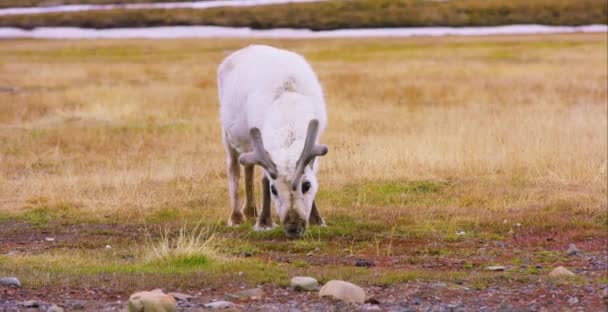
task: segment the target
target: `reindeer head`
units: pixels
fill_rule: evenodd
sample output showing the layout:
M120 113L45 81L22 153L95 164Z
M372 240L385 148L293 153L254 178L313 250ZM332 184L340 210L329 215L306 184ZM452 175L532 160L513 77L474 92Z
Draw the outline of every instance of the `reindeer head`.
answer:
M313 119L309 123L306 137L299 157L294 165L292 154L288 151L284 151L279 156L279 167L275 164L270 155L264 148L261 134L259 128L251 128L250 133L254 151L240 155L239 162L244 165L258 165L263 168L270 182L271 197L274 203L286 234L289 238L302 237L307 227L313 203L318 187L314 166L314 159L318 156L323 156L329 151L325 145L316 144L319 127L319 120Z

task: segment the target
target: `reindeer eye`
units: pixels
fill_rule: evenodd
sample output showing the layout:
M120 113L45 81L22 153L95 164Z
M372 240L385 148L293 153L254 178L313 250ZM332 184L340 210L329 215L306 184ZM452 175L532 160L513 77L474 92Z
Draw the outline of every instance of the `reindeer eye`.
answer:
M308 181L306 181L302 183L302 193L304 193L308 192L311 186L311 183Z
M271 191L274 196L278 196L277 190L273 184L271 187Z

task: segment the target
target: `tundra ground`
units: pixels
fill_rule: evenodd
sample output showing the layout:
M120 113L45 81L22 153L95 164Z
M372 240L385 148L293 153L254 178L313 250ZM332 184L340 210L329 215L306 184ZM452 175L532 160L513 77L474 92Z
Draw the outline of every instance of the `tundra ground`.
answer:
M136 290L159 288L197 295L185 310L245 287L262 286L267 294L261 299L240 301L247 310L289 309L294 305L304 309L357 309L308 293L296 293L286 288L292 275L311 275L322 281L342 279L358 283L387 310L395 307L489 309L583 308L593 311L605 306L601 290L607 287L608 232L607 207L607 41L605 33L543 36L279 41L265 43L298 51L310 60L326 90L329 124L322 140L331 150L321 161L317 202L328 227L312 227L302 240L287 240L280 229L260 233L251 231L252 222L234 229L225 226L229 211L224 149L221 142L216 89L216 66L228 53L251 42L243 40L203 40L61 41L21 40L0 41L0 276L17 276L23 283L22 289L0 288L0 308L18 310L20 301L32 299L95 311L104 306L123 310L125 299ZM547 274L559 264L578 274L573 278L552 279ZM567 256L568 244L575 243L583 254ZM505 265L505 271L488 271L489 265Z

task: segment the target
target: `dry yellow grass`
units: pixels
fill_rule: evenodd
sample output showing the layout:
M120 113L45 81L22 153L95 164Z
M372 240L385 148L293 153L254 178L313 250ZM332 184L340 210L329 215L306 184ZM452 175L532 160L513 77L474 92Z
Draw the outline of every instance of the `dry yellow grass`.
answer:
M436 212L452 213L456 219L468 214L471 220L502 220L506 214L566 202L569 210L597 214L606 209L607 157L607 80L605 35L565 35L507 37L278 41L267 43L301 52L311 61L325 88L329 115L328 128L322 141L330 146L330 154L321 161L320 186L329 191L321 194L323 213L393 219L404 215L414 221L426 222ZM0 211L13 212L32 206L66 204L99 218L109 214L131 221L160 209L192 210L208 220L224 220L228 215L224 151L221 143L215 80L216 65L231 51L250 43L243 40L27 41L0 41L0 188ZM382 205L364 192L342 204L331 195L354 185L424 180L450 183L451 187L440 195ZM554 222L551 218L537 222Z

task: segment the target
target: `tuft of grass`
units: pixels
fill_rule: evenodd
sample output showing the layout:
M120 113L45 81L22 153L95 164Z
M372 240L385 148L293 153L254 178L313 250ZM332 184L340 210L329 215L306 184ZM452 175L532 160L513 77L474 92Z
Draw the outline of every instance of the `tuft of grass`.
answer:
M212 258L216 260L221 258L215 247L217 243L214 233L214 229L210 227L202 227L200 224L192 229L188 229L183 225L176 234L171 234L167 229L162 233L157 241L154 241L149 237L145 245L144 257L148 263L164 263L181 267L185 267L206 266Z

